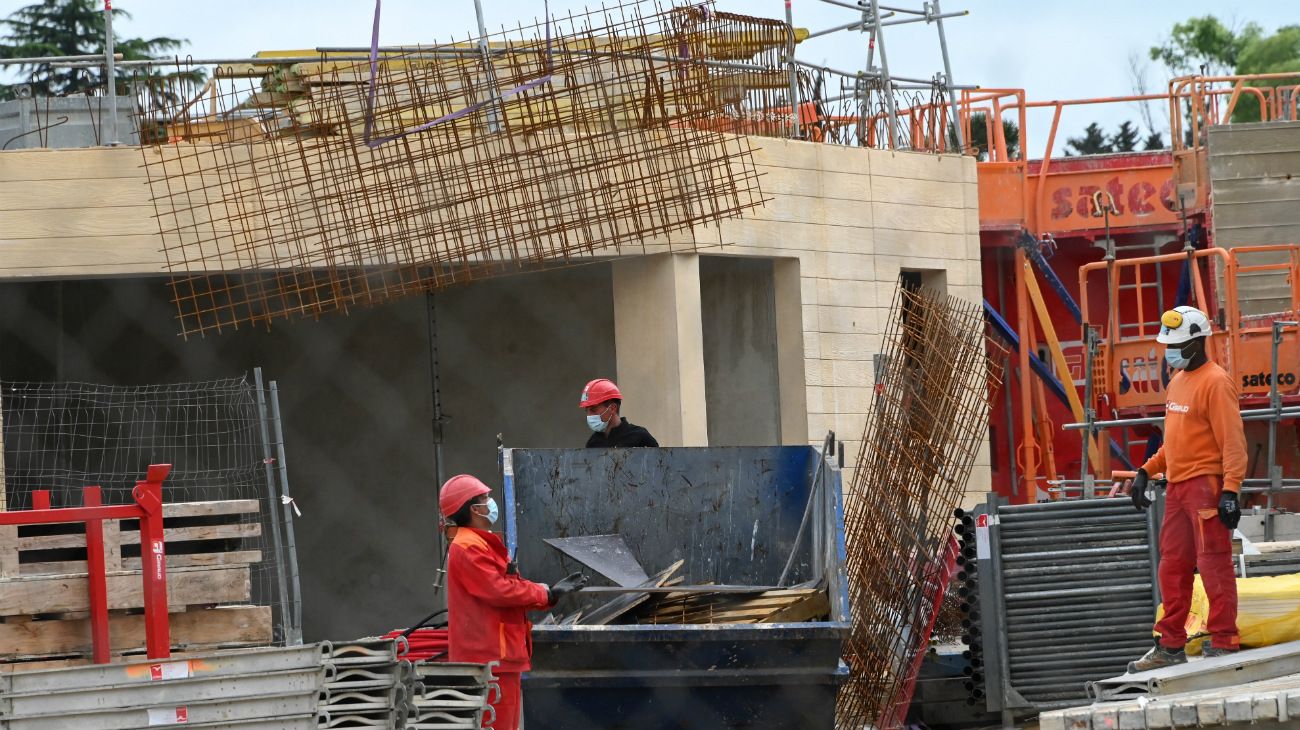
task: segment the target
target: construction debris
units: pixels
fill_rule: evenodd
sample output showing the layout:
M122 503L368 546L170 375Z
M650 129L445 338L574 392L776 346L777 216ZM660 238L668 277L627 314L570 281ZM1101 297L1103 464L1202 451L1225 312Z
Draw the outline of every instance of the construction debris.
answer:
M824 619L830 612L829 600L825 590L820 588L792 589L766 591L748 596L729 593L704 593L670 594L655 603L636 622L643 624L730 624L753 623L793 623Z
M476 40L378 53L374 63L320 56L320 63L298 64L259 81L240 69L216 69L206 105L154 95L152 114L173 142L145 148L144 157L184 335L369 305L507 270L574 263L596 254L638 254L650 243L693 252L697 239L670 235L737 216L763 203L747 137L713 132L705 122L724 112L726 80L745 78L726 62L740 59L777 68L788 33L785 23L717 12L709 1L665 10L654 1L636 0L491 36L485 53ZM209 115L196 119L191 112L207 108Z
M1001 377L988 353L980 305L901 285L896 294L880 358L875 362L876 385L863 443L845 506L845 532L853 625L845 656L852 674L838 694L837 726L899 728L908 704L922 657L950 575L954 572L956 543L952 536L951 517L961 498L976 454L986 435L987 392Z

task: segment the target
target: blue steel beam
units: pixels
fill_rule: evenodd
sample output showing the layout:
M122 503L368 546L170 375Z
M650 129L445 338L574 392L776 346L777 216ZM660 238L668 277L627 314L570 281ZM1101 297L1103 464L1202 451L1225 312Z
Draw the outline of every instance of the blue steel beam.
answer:
M1069 407L1069 400L1061 382L1035 353L1030 353L1030 367L1061 402ZM983 300L983 309L995 332L1014 349L1019 349L1020 337L987 300ZM1132 470L1133 466L1112 436L1110 440L1110 451L1127 469Z

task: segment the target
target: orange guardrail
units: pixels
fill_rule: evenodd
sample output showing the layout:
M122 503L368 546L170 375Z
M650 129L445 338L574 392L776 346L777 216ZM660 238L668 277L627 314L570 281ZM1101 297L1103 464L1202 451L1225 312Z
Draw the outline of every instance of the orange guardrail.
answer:
M1143 268L1191 260L1193 304L1223 326L1211 335L1209 353L1238 383L1242 397L1265 396L1270 391L1272 332L1271 320L1241 315L1238 275L1271 271L1285 272L1290 288L1290 317L1300 313L1300 244L1201 249L1193 252L1129 258L1085 264L1079 271L1080 305L1085 322L1090 322L1089 276L1112 268L1106 284L1107 304L1105 325L1099 328L1104 340L1100 366L1094 370L1099 376L1095 393L1112 395L1117 409L1163 406L1165 398L1164 391L1169 374L1163 360L1164 347L1156 342L1160 312L1147 310L1141 295L1143 281L1152 281L1154 276L1144 276ZM1279 389L1287 395L1300 393L1296 363L1300 363L1300 339L1293 330L1285 336L1279 350ZM1223 296L1218 298L1201 270L1201 262L1214 262L1222 272ZM1287 261L1250 265L1243 261L1244 257L1284 253ZM1121 290L1139 293L1129 301L1120 302ZM1135 316L1132 322L1121 321L1120 310ZM1121 392L1121 379L1129 381L1129 387Z
M1099 229L1088 201L1099 190L1115 200L1111 227L1170 227L1180 224L1180 205L1192 213L1206 207L1208 187L1204 131L1208 125L1230 123L1245 98L1255 99L1257 111L1248 122L1300 118L1300 72L1216 77L1189 76L1171 80L1167 93L1027 102L1022 89L994 89L962 90L957 113L969 151L973 118L984 117L988 140L978 152L988 156L979 163L981 227L988 229L1025 227L1035 234L1052 233L1058 235ZM1166 150L1068 158L1052 157L1063 111L1068 107L1163 100L1170 107L1170 148ZM934 130L951 116L947 102L940 100L896 111L909 149L933 152L949 152L949 137ZM1026 109L1053 109L1052 121L1048 129L1045 159L1026 163L1024 152L1030 139L1025 114ZM1019 145L1009 147L1002 128L1003 115L1013 112L1017 115ZM884 136L869 135L869 146L894 147L896 142ZM880 125L882 113L863 120L872 129Z

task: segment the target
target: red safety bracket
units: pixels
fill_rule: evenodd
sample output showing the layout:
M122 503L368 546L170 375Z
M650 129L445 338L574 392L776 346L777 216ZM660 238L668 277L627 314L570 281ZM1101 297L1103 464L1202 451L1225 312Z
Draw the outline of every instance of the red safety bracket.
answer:
M83 487L83 507L51 509L49 490L34 490L32 494L32 510L0 511L0 525L23 525L85 522L88 587L93 661L97 664L108 664L111 646L109 634L106 563L103 530L103 520L124 519L139 519L141 533L143 600L146 628L146 646L149 658L169 658L170 652L162 499L162 483L170 473L171 465L150 465L144 480L137 481L132 493L134 505L102 505L102 489L98 486Z

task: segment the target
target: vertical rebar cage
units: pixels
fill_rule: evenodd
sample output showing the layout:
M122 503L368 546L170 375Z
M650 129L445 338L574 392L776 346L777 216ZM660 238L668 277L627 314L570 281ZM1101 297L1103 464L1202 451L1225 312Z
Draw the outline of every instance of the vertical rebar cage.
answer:
M101 485L104 504L132 504L132 488L153 462L173 464L162 498L174 513L166 521L168 559L184 566L248 565L250 604L270 607L276 643L300 642L296 592L290 583L297 566L286 556L286 541L280 534L288 515L280 501L285 475L275 464L283 453L277 412L260 408L257 388L246 377L210 381L139 386L113 386L71 382L0 382L0 403L3 407L3 498L6 509L31 509L34 490L49 490L52 507L80 506L82 486ZM22 549L24 537L77 531L78 525L57 525L46 528L19 528L19 574L41 574L65 570L85 560L84 551L49 540L50 549ZM120 547L123 567L130 569L140 557L139 545L123 543ZM130 521L122 522L123 531L134 528Z
M964 495L968 477L987 430L987 394L1001 377L996 357L990 358L980 305L904 284L897 289L876 372L875 393L851 487L845 499L845 531L853 626L845 657L851 668L851 680L839 690L837 727L900 727L916 680L916 656L925 651L951 571L952 515Z

